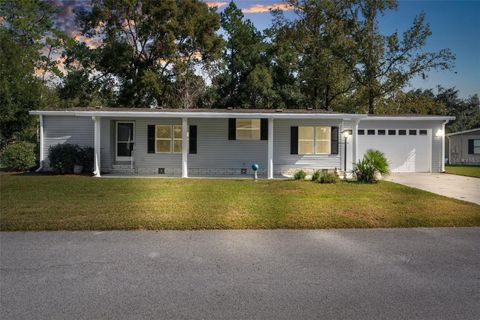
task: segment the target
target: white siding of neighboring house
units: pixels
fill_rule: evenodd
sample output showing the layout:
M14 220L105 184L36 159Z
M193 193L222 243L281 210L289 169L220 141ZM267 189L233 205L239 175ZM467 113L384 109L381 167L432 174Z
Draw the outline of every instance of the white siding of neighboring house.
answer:
M468 154L468 140L473 139L480 139L480 130L452 136L447 138L449 141L449 164L459 164L480 165L480 154Z

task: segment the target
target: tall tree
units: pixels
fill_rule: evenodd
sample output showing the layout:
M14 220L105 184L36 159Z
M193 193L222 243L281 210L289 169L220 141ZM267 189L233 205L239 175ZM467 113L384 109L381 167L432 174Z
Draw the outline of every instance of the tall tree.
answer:
M35 135L34 119L27 112L32 109L43 108L52 96L52 90L45 86L45 78L41 76L50 71L57 71L57 64L54 56L49 55L48 46L59 46L58 41L60 34L55 28L52 19L56 9L48 2L37 0L0 0L0 44L0 138L3 145L22 135L32 139Z
M242 12L232 0L221 15L221 26L225 32L226 44L223 53L224 70L214 79L214 83L218 86L218 93L219 99L218 106L225 107L269 107L273 101L274 92L272 86L271 76L269 70L265 57L266 46L262 34L256 29L251 21L245 18Z
M311 107L328 110L332 110L332 102L342 95L352 91L354 84L352 75L355 59L354 43L351 38L349 31L350 26L347 15L350 3L346 1L327 0L323 1L313 0L287 0L294 9L297 17L293 23L285 23L283 28L292 28L290 35L294 37L293 46L297 51L299 59L299 65L298 76L302 91L306 98L306 103Z
M83 11L78 15L84 36L95 39L98 46L91 48L80 47L73 49L67 62L74 68L77 63L95 80L104 88L112 90L116 95L115 104L134 107L154 105L189 108L194 106L194 101L190 99L178 99L185 94L185 90L194 90L190 75L204 67L219 54L222 46L222 39L217 33L220 26L219 15L202 1L196 0L94 0L91 11ZM178 81L183 81L183 86L178 86Z
M355 79L359 87L359 92L364 95L369 113L375 113L375 104L377 99L388 95L403 87L415 76L425 77L430 70L439 69L445 70L451 68L454 57L453 53L448 49L443 49L437 52L425 52L424 48L428 38L432 33L423 13L415 17L411 26L400 36L397 31L390 35L381 35L378 26L378 17L388 10L393 10L397 8L397 0L356 0L350 8L350 18L353 28L352 36L356 43L356 52L358 59L354 73Z

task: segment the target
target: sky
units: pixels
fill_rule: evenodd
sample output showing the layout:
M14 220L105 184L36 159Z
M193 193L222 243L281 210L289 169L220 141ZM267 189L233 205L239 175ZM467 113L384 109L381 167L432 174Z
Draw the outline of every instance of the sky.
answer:
M435 88L439 85L447 88L456 87L459 91L461 97L467 97L476 94L480 94L480 0L464 1L400 1L397 11L390 11L380 18L380 30L384 35L397 31L401 33L410 26L415 16L423 11L426 15L426 21L430 24L432 35L427 42L425 51L437 51L444 48L450 48L456 56L455 67L453 71L434 71L429 73L427 79L417 78L412 80L410 86L414 88ZM283 9L287 17L294 18L294 13L287 5L280 0L236 0L237 6L243 10L246 18L250 19L259 31L269 27L271 20L270 9L275 8ZM83 7L87 7L91 0L53 0L61 10L56 20L58 27L75 35L78 33L74 17L75 10ZM228 1L204 1L210 6L216 6L220 12L228 5Z

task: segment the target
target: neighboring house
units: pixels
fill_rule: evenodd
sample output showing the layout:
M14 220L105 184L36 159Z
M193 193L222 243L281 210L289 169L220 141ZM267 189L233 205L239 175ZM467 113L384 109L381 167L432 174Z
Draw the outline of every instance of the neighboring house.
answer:
M32 111L31 115L40 115L40 157L43 170L50 170L47 154L50 146L60 143L68 143L95 147L95 176L101 173L178 176L233 176L251 173L251 164L256 163L260 166L259 173L263 177L288 176L301 169L311 172L318 169L350 171L354 163L370 148L384 151L393 172L444 172L444 125L454 117L432 116L374 116L362 114L327 113L316 110L298 110L196 109L191 110L171 109L74 108L73 109Z
M457 164L476 165L480 165L480 127L475 129L469 130L447 134L448 139L447 143L448 149L448 158L449 164Z

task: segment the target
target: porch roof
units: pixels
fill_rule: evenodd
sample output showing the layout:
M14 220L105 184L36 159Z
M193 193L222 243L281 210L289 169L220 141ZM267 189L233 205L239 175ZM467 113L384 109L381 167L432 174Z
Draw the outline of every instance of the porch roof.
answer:
M358 114L338 113L315 109L242 109L238 108L218 109L174 109L152 108L105 108L84 108L50 109L29 111L31 115L73 116L136 118L240 118L262 118L285 119L331 119L354 120L454 120L454 117L444 116L420 115L376 115Z

